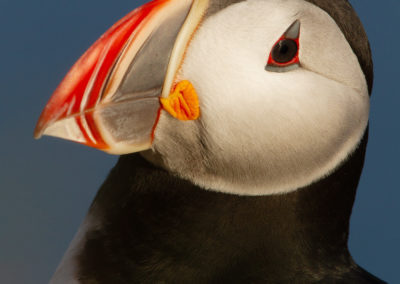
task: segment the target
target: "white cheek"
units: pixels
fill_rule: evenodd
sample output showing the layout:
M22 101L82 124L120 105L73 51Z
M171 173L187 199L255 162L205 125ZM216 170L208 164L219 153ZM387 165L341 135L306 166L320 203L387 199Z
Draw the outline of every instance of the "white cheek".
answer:
M234 5L206 21L197 33L189 48L177 80L184 79L190 80L197 90L200 98L202 117L197 123L183 125L162 115L160 122L160 131L156 132L156 145L165 150L163 154L170 169L204 187L225 192L254 195L279 193L294 190L311 183L330 173L355 149L364 133L368 119L369 101L366 84L355 56L345 41L332 48L343 48L346 60L350 61L350 75L344 79L342 72L322 68L320 73L314 71L325 58L313 59L310 53L304 53L306 67L283 73L268 72L264 70L269 51L274 43L300 14L311 14L313 18L328 17L321 10L303 1L265 1L253 0ZM206 151L193 154L185 149L201 148L196 139L200 136ZM310 46L312 28L305 37L304 44ZM307 16L301 29L305 29L313 23ZM334 32L330 35L340 41L344 39ZM335 68L346 68L344 61L337 64ZM189 167L184 163L190 160L193 165ZM262 18L269 10L268 17ZM243 17L250 14L255 17Z

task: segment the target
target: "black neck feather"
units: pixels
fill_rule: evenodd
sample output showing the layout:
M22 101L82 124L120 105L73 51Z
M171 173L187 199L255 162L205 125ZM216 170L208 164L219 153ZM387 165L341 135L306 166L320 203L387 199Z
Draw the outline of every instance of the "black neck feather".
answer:
M294 283L381 283L359 267L352 260L347 248L350 216L359 178L363 164L367 137L365 136L358 149L343 165L327 178L300 190L283 195L256 197L246 197L206 191L161 169L155 167L139 155L122 156L101 188L92 206L89 214L99 220L101 226L87 233L84 247L79 256L79 275L82 280L95 283L165 283Z

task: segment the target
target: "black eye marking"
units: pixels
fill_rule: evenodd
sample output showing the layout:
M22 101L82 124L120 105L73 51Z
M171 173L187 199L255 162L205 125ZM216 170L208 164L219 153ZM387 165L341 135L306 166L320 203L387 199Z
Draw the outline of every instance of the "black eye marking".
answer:
M299 50L300 22L297 20L291 25L281 38L277 41L272 50L269 56L268 63L265 69L268 71L279 72L283 72L288 71L294 69L298 67L300 63L299 56Z

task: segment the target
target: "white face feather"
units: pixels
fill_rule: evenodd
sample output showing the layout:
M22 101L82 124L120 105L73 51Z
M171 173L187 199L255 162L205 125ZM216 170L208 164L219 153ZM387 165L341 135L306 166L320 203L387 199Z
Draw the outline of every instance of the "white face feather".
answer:
M243 195L264 195L288 192L305 186L329 174L354 151L361 139L367 125L369 109L369 98L365 78L355 55L336 23L325 11L303 0L250 0L235 4L206 19L196 33L187 51L185 59L176 80L190 80L198 92L201 110L201 119L187 123L174 119L167 112L162 112L153 143L153 150L162 156L165 168L207 189ZM300 41L300 68L282 73L266 71L265 67L272 47L292 23L297 20L301 22Z

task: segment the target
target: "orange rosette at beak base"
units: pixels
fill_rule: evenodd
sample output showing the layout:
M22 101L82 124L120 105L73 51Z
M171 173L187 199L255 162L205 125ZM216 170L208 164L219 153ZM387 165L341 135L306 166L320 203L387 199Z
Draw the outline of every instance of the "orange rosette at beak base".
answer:
M195 88L189 81L185 80L178 83L175 87L174 91L166 98L160 98L160 101L164 109L173 117L183 121L191 120L195 120L199 118L200 114L200 110L198 97Z

